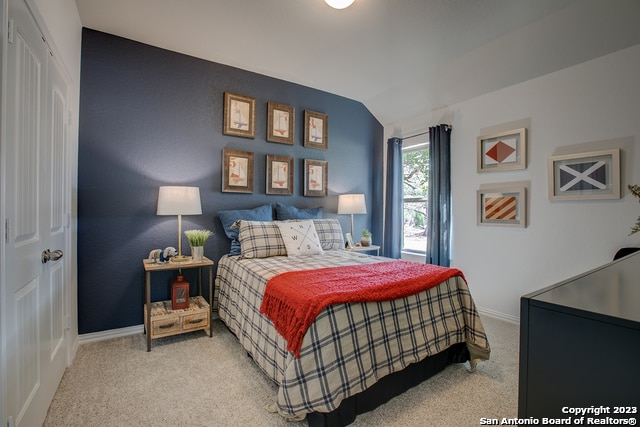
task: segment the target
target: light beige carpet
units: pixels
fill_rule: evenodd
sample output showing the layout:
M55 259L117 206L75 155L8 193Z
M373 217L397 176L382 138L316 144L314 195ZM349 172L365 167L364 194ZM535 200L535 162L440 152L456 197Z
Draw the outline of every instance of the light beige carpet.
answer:
M151 352L147 353L145 338L142 334L81 345L72 366L67 370L51 405L44 425L60 427L84 426L307 426L307 421L292 423L266 411L264 407L274 401L277 387L257 367L222 323L216 319L212 339L202 331L153 341ZM518 368L518 325L482 315L492 351L491 360L480 363L475 373L468 372L468 364L449 366L441 373L397 397L374 411L359 416L352 426L479 426L481 417L494 418L515 417L517 412Z

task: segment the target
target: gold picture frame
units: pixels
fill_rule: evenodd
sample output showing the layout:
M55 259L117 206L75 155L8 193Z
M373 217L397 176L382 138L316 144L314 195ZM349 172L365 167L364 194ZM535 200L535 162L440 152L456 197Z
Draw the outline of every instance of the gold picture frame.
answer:
M253 193L254 181L254 153L250 152L226 149L223 149L223 165L222 188L222 192Z
M295 115L295 108L290 106L271 102L268 102L267 107L268 112L267 135L267 141L272 142L293 145L294 143Z
M328 162L318 160L304 159L304 196L315 197L326 197L328 193Z
M308 110L304 110L304 139L303 146L307 147L326 150L328 147L328 115L321 113Z
M293 195L294 185L294 157L273 155L270 154L266 156L266 194L277 195Z
M256 99L251 97L229 92L224 92L224 124L223 133L227 135L237 136L247 138L255 138L255 109Z

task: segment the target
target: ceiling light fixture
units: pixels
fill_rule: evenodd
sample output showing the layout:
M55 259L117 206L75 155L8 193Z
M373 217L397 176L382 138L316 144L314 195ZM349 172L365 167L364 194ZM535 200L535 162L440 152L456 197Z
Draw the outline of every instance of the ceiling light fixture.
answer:
M353 4L355 0L325 0L326 3L331 7L337 9L344 9L348 7L352 4Z

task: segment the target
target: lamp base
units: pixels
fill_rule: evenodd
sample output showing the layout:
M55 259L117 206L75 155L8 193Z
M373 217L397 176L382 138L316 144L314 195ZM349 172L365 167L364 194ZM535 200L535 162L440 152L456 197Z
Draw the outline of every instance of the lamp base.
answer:
M191 261L191 257L182 255L178 255L171 258L170 259L171 262L180 263L184 263L190 261Z

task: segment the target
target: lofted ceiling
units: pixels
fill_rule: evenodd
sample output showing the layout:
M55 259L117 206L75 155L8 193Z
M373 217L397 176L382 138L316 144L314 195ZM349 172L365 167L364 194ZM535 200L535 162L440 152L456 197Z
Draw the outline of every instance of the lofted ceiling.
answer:
M640 0L356 0L353 6L343 10L332 9L320 0L76 0L83 26L174 51L319 89L362 102L382 124L400 136L411 130L408 124L436 109L459 102L640 43Z

